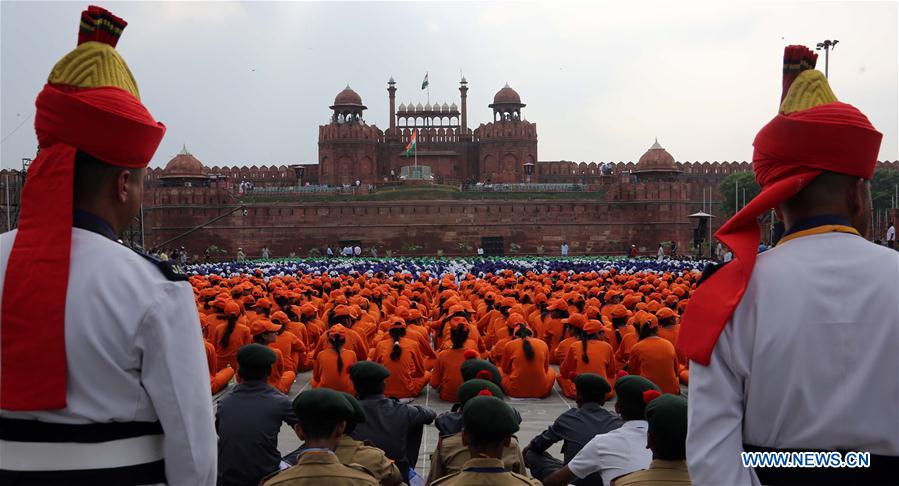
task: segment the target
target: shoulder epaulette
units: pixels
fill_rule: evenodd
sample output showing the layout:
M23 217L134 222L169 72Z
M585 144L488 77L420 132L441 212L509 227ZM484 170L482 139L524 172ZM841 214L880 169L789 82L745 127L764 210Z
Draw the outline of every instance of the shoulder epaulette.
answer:
M364 466L360 464L356 463L351 463L347 464L343 464L346 466L353 469L371 476L376 479L376 475L374 473Z
M138 254L158 268L168 281L189 281L188 276L176 270L170 262L164 261L145 253L135 250L134 251Z
M704 268L700 277L697 281L696 285L698 286L713 275L716 272L722 268L726 265L730 263L730 261L726 262L714 263L709 264Z

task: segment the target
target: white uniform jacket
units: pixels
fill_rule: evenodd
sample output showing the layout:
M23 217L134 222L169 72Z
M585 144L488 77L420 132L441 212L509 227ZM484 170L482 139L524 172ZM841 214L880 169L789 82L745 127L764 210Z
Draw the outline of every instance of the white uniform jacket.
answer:
M760 483L754 470L742 467L740 455L745 444L763 448L844 451L862 451L889 456L899 456L899 287L899 254L855 235L833 232L793 238L759 255L745 295L719 337L708 367L690 362L688 454L689 473L694 485L739 485Z
M115 471L147 471L148 462L164 460L164 480L173 485L213 485L216 478L216 440L208 372L198 315L189 282L170 280L155 263L103 235L73 227L70 270L65 311L65 339L67 358L67 408L52 411L14 412L0 410L0 420L24 430L17 440L0 440L0 471L52 472L97 469L114 475L100 476L117 483ZM16 230L0 235L0 288L4 278L56 278L42 275L5 275ZM34 421L55 426L58 434L75 434L66 441L41 440L37 431L48 428ZM35 327L40 325L41 309L34 309ZM97 442L97 435L119 438L115 440ZM81 430L87 437L76 437Z

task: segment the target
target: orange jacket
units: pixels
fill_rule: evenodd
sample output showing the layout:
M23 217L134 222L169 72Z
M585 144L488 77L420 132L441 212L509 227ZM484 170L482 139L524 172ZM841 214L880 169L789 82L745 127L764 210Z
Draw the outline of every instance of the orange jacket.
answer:
M603 377L610 385L614 387L617 372L617 368L611 345L607 342L596 339L592 339L587 341L587 356L590 362L584 362L582 358L584 354L582 343L578 340L570 346L560 368L560 376L567 378L572 371L576 374L589 373L594 373Z
M283 393L287 394L296 377L295 371L290 370L286 365L285 359L280 350L274 347L271 343L268 347L276 353L276 360L271 369L271 374L268 379L268 384L274 387Z
M619 329L622 336L621 341L618 346L616 352L616 358L620 367L622 367L628 363L631 349L638 341L638 337L635 330L630 326L626 326Z
M544 338L551 353L557 348L562 339L562 335L564 327L562 319L550 317L544 320ZM554 361L551 355L550 357L551 361Z
M658 331L658 336L665 339L675 346L675 350L678 357L678 361L681 366L686 366L687 362L687 358L683 354L676 346L677 339L679 334L680 324L676 324L670 327L659 326Z
M382 364L390 371L390 376L386 379L385 395L400 398L416 396L421 392L422 377L431 375L425 370L425 366L416 342L404 337L399 340L402 352L398 360L394 361L390 356L393 349L393 340L381 340L373 351L371 357L372 361Z
M354 329L348 329L346 333L346 343L344 346L345 349L350 349L354 351L359 362L367 359L368 353L367 345L362 337ZM323 333L319 338L318 343L314 351L313 359L317 358L318 353L331 346L328 340L327 335Z
M556 348L554 354L553 358L550 362L561 364L564 360L569 350L574 343L580 343L579 339L573 336L569 336L562 340Z
M551 391L555 376L554 370L549 367L549 350L547 344L540 340L532 337L528 339L534 351L533 360L528 360L524 351L524 340L516 338L512 340L505 345L502 362L503 383L508 395L515 397L544 397Z
M458 390L462 383L461 369L461 365L466 359L464 355L466 347L456 349L452 349L441 351L438 356L430 381L431 386L435 388L439 388L441 400L449 402L456 402L458 399Z
M226 346L222 347L221 342L227 328L227 323L219 325L212 331L210 341L214 344L217 357L217 361L216 372L230 364L237 372L238 366L236 356L238 350L243 346L252 343L252 338L250 330L247 326L237 323L236 324Z
M281 351L285 359L286 368L294 371L305 366L306 362L306 347L302 340L289 331L284 331L276 337L271 346Z
M313 368L313 375L311 383L313 387L324 387L353 394L356 394L349 373L350 367L357 362L356 354L348 349L342 347L340 355L343 362L342 370L338 372L337 361L337 352L331 346L318 354L315 360Z
M679 395L680 391L678 376L678 365L676 353L673 345L666 340L657 336L650 336L635 344L631 350L628 371L632 374L643 376L657 385L663 392Z

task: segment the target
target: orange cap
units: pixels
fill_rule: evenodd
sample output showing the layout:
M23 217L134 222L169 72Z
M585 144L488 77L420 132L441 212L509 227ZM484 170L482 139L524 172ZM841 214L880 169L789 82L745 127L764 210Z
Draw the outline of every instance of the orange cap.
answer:
M224 303L224 314L227 316L239 316L241 313L241 308L236 302L232 301L228 301Z
M268 331L275 332L280 330L280 326L273 324L270 320L266 319L257 319L251 324L250 329L252 335L257 335Z
M520 324L527 324L525 318L520 314L516 313L512 313L506 321L507 326L515 327Z
M612 308L610 315L613 318L622 318L629 317L630 313L624 305L620 304L615 304Z
M568 311L568 305L566 301L562 299L554 299L550 304L548 308L549 311L555 310Z
M283 325L288 324L289 320L285 312L281 311L275 311L270 318L271 321L279 325Z
M577 313L572 313L568 318L563 320L563 324L567 324L573 327L581 329L587 324L588 320L583 314Z
M583 327L583 332L587 334L595 334L600 332L604 328L603 324L599 321L594 319L590 319Z
M401 317L395 316L388 320L388 324L390 329L404 329L407 327L405 322Z
M668 307L663 307L656 311L657 318L661 319L665 319L674 317L678 316L676 312Z

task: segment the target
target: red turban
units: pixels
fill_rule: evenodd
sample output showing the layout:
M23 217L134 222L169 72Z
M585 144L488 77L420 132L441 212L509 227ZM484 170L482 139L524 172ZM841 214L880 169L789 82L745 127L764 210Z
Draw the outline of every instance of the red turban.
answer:
M873 175L882 135L875 130L865 115L851 105L839 102L831 102L786 115L779 114L760 130L754 141L753 167L757 181L762 188L761 193L723 225L715 236L732 250L735 259L714 273L695 291L683 316L678 346L688 358L707 366L718 337L740 302L749 282L755 263L760 236L756 218L794 196L824 171L870 179Z
M2 297L2 320L0 324L0 408L7 410L52 410L66 407L66 385L65 312L71 248L73 212L73 176L76 151L82 151L107 163L124 168L143 168L149 163L165 132L164 125L155 121L147 110L132 93L118 87L77 87L47 84L37 97L35 122L40 148L38 155L30 167L22 194L19 224L7 266ZM79 44L91 41L114 45L125 23L102 9L93 6L83 14ZM100 17L95 28L84 23ZM110 33L110 21L115 21L116 32Z

